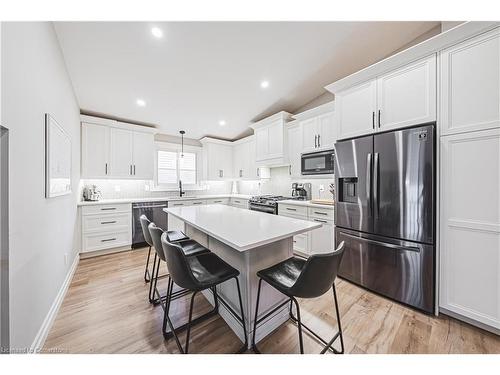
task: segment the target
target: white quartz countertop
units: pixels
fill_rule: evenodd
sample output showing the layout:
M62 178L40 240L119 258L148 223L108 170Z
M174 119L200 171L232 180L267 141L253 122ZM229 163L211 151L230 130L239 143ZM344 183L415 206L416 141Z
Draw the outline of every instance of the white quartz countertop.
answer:
M179 197L177 196L153 197L134 198L118 199L102 199L98 201L80 201L77 206L90 206L95 205L128 203L145 202L171 201L200 200L212 199L221 198L230 198L249 199L253 196L250 195L236 194L221 194L217 195L200 195Z
M311 201L291 200L282 200L278 202L278 207L280 203L281 204L286 204L300 206L312 207L316 207L328 209L334 209L334 205L320 204L316 203L312 203Z
M203 206L189 206L165 208L163 210L190 225L214 238L239 251L246 251L256 247L264 245L321 227L321 223L302 220L234 207L217 204L210 204Z

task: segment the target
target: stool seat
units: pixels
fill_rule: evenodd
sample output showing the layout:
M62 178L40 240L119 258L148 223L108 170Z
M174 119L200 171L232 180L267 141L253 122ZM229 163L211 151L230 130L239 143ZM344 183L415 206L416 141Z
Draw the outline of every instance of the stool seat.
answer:
M188 240L178 241L177 243L181 248L184 254L185 255L189 257L197 255L200 255L204 253L209 253L210 251L196 241L191 239L186 239ZM167 235L168 237L168 233L167 231Z
M293 257L276 264L266 269L261 270L257 272L257 276L261 278L282 293L288 296L293 295L292 287L294 286L302 271L306 263L306 260L298 257Z
M190 238L181 231L173 230L171 231L167 231L167 235L169 240L169 242L173 242L186 240Z
M196 281L196 289L201 290L209 288L235 277L239 276L239 271L232 267L215 254L211 253L208 253L195 256L190 256L187 260L190 269Z

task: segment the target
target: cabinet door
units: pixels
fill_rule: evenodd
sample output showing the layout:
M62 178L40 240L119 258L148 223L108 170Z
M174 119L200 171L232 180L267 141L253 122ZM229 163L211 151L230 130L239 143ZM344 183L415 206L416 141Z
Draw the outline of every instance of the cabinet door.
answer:
M218 156L220 168L223 172L222 174L222 178L229 178L233 177L233 153L232 146L228 145L217 145L218 151L219 156Z
M283 137L283 124L281 120L277 120L270 125L268 125L268 141L267 139L268 147L268 151L267 158L271 158L280 157L283 155L283 144L284 146Z
M256 179L260 177L260 172L259 174L258 168L256 164L256 144L255 137L247 143L246 153L244 156L245 163L244 164L245 168L243 173L245 178L250 179Z
M371 133L374 131L374 126L376 107L376 80L373 80L340 92L336 93L336 114L335 119L337 123L337 127L339 132L339 138L348 138Z
M235 145L233 148L233 170L234 168L233 174L235 178L243 178L245 173L245 155L244 157L245 152L245 148L247 148L247 147L246 143L240 143L242 144Z
M441 173L440 280L440 307L496 328L500 330L500 147L500 129L495 129L441 137Z
M133 175L133 133L132 131L115 128L111 128L110 133L111 145L110 150L111 154L110 158L111 168L111 176L117 178L131 178Z
M442 129L441 134L449 134L500 127L500 29L492 31L466 41L441 52L440 66L441 92L440 96L441 102L440 116Z
M92 124L83 123L82 126L82 178L104 178L109 177L110 173L109 149L110 127Z
M308 119L300 122L302 133L302 152L308 152L315 151L318 146L318 117L313 117L315 118Z
M320 115L317 119L318 139L318 148L323 149L332 149L336 140L336 130L334 121L335 117L334 116L334 112L331 112Z
M301 152L303 148L302 146L303 136L302 138L301 125L297 126L291 127L288 130L288 148L290 163L290 168L289 172L292 177L301 177Z
M269 152L268 143L269 134L268 129L267 127L263 128L257 129L255 131L256 153L256 160L264 160L269 157L268 156Z
M377 99L378 109L376 122L377 129L384 130L399 128L435 121L436 119L436 56L433 55L425 59L408 65L378 78L377 83Z
M322 224L322 227L309 232L310 243L309 254L328 253L333 251L335 247L334 240L333 222L331 221L319 219L312 219L312 221L319 222Z
M151 180L154 178L154 135L149 133L135 132L133 134L133 177L138 179Z

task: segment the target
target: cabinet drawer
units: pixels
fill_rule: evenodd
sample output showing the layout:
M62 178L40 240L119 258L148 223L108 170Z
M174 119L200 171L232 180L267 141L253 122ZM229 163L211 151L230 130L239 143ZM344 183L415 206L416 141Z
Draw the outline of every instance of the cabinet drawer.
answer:
M231 198L230 200L230 204L237 207L246 208L248 207L248 200L244 199L236 198Z
M229 204L229 198L220 198L216 199L209 199L207 200L207 204Z
M329 220L329 221L333 220L334 212L333 208L324 208L308 207L308 214L310 219L319 218L317 219Z
M285 214L292 215L298 217L303 217L303 218L307 217L307 207L305 206L301 206L285 204L278 203L278 211L281 216L281 214Z
M131 204L128 203L124 204L107 204L88 206L82 206L82 215L106 214L111 213L125 213L123 212L131 213Z
M131 245L131 234L130 230L122 230L124 231L110 232L106 233L86 234L83 235L83 241L82 252L87 252L101 250L105 249Z
M83 233L99 231L102 232L107 232L112 231L118 229L127 229L131 227L131 213L129 212L127 213L115 214L93 215L87 215L82 217L82 228Z

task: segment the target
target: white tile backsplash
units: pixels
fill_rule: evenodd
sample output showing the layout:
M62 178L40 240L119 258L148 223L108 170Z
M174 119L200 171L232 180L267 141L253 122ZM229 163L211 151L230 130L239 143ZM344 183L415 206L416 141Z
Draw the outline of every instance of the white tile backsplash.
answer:
M312 182L312 199L331 199L332 195L328 190L328 185L334 181L331 179L292 179L289 174L289 167L271 168L271 178L267 180L243 181L236 181L236 189L238 194L257 195L264 195L266 194L291 196L291 184L294 182ZM153 182L148 180L81 180L80 187L80 193L84 185L96 185L101 192L103 199L116 199L139 198L160 197L177 196L179 191L160 191L154 190ZM202 183L202 190L191 190L186 192L186 196L191 196L225 194L231 193L233 181L207 181ZM320 185L323 185L325 190L320 193L319 190Z

